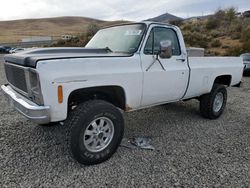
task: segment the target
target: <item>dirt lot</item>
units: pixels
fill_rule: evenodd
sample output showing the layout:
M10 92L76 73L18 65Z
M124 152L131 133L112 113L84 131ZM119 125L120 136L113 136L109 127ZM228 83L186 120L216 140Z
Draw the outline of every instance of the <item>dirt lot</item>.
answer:
M129 187L133 186L156 187L250 187L250 181L250 77L244 77L243 88L229 88L228 93L228 101L227 108L223 116L217 120L212 120L203 119L199 114L197 101L193 100L185 103L180 102L131 113L125 115L126 126L125 137L130 138L137 136L150 137L155 148L153 151L120 147L115 155L108 161L99 165L87 167L80 165L69 157L65 143L65 126L59 125L47 128L38 126L28 121L9 107L1 92L0 95L0 187L85 187ZM5 79L2 62L0 65L0 84L6 83Z

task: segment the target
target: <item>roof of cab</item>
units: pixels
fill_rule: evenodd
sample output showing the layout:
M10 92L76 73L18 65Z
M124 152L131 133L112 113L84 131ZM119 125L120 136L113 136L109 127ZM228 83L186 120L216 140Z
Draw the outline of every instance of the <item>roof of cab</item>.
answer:
M138 24L144 24L148 27L153 24L158 25L163 25L167 26L176 27L175 25L172 25L168 23L159 22L149 21L143 21L139 22L131 22L116 24L108 26L102 28L100 29L104 29L112 27L127 25Z

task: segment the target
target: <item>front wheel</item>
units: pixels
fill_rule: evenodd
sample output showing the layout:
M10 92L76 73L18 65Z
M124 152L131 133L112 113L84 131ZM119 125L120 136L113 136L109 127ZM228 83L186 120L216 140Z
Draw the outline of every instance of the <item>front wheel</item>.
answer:
M227 98L227 91L224 85L216 84L215 84L212 89L212 91L208 94L201 96L200 101L200 111L202 116L206 118L213 119L220 117L224 110L226 106Z
M110 158L115 152L120 144L123 136L124 126L124 122L123 117L121 113L116 107L109 103L101 100L92 100L81 104L70 114L69 118L65 122L66 126L69 126L68 139L68 145L71 152L73 156L79 163L87 165L92 165L100 163Z

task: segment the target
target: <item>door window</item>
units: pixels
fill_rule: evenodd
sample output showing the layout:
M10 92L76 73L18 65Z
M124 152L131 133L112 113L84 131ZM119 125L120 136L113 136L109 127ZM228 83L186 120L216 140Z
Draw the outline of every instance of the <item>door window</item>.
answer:
M158 53L160 49L160 42L166 40L170 40L172 43L172 54L176 56L181 54L181 52L179 42L176 33L173 29L161 27L154 27L151 31L145 46L144 50L144 54L149 55L154 55Z

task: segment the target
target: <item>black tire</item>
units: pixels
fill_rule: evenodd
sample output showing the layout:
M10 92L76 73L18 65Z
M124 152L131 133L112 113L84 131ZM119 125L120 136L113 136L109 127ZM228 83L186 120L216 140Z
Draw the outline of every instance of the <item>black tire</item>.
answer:
M211 92L202 96L201 95L200 102L200 111L202 116L206 118L212 119L216 119L220 117L224 110L226 106L227 98L227 91L224 85L216 84L214 84L214 85ZM218 93L222 94L223 98L223 102L221 107L217 110L215 112L214 105L215 105L214 102L216 97Z
M83 103L79 105L71 112L69 116L65 122L65 126L69 126L67 133L67 141L69 149L74 159L75 159L80 163L86 165L92 165L100 163L105 161L109 159L116 151L121 142L123 136L124 128L124 121L123 116L119 109L107 102L100 100L92 100ZM84 141L86 137L85 133L87 129L89 130L90 124L94 121L99 118L105 118L112 121L113 127L113 135L109 142L103 150L94 152L89 150ZM102 140L106 138L99 138L100 133L94 138Z
M250 76L250 71L244 71L243 74L243 76L248 77Z

